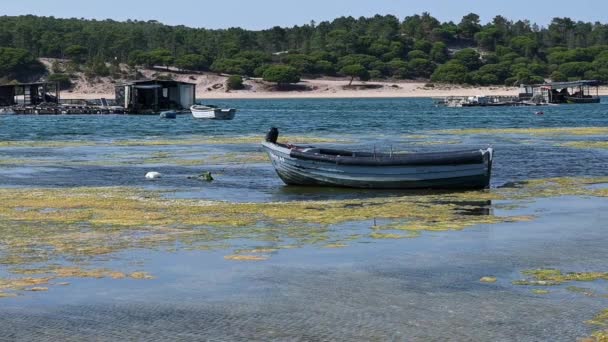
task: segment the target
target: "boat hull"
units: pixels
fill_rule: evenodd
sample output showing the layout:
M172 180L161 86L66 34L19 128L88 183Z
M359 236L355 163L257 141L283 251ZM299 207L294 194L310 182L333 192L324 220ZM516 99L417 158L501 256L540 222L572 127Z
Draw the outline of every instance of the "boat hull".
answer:
M583 104L600 103L601 99L598 97L593 96L595 97L566 97L566 101L571 104Z
M166 112L161 112L159 115L160 118L165 119L176 119L177 115L177 112L173 111L164 111Z
M492 149L482 150L483 158L481 163L433 165L398 165L382 166L348 165L312 160L305 160L291 156L290 149L271 143L265 142L263 145L271 160L280 178L288 185L311 186L322 186L383 189L486 189L490 183L493 153Z
M200 119L223 120L230 120L234 119L236 113L236 109L228 109L212 108L198 109L192 106L191 111L194 118Z

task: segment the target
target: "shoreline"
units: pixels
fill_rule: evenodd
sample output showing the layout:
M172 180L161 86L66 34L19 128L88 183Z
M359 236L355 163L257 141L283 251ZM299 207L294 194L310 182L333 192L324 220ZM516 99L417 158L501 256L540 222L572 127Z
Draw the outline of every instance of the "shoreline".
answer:
M398 89L389 88L385 84L382 89L348 90L326 91L313 90L305 91L252 91L248 90L230 91L196 91L196 99L222 100L273 99L279 100L284 99L385 99L416 98L440 98L454 96L474 96L478 95L493 96L517 96L517 89L504 87L500 88L494 87L473 87L469 88L461 87L455 87L448 89L442 89L416 88L417 84L411 84L406 88L402 87ZM114 93L99 93L67 92L63 91L61 99L94 99L105 98L112 99L115 97ZM608 87L602 87L599 91L599 96L608 96ZM420 83L420 87L424 86Z
M429 82L419 81L405 81L401 80L383 81L355 82L350 86L349 79L337 78L305 79L294 85L292 90L276 90L272 85L255 78L244 79L244 90L227 90L225 84L227 77L223 75L206 74L173 74L172 78L176 81L192 83L196 85L196 98L214 100L243 99L316 99L397 98L440 98L454 96L518 96L518 87L494 86L477 86L434 84L429 87ZM72 90L62 91L61 99L85 99L114 98L114 87L115 81L110 79L103 79L98 83L89 83L81 79ZM608 86L601 86L598 92L600 96L608 96ZM155 76L147 69L143 76L151 79ZM596 91L591 91L594 96Z

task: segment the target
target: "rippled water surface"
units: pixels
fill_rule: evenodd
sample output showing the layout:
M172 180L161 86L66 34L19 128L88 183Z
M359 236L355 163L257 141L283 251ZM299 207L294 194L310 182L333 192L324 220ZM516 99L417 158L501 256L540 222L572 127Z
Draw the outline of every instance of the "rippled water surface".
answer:
M543 107L544 115L536 115L537 108L439 108L429 99L361 99L357 100L238 100L209 102L240 109L233 122L195 120L185 115L169 121L153 116L0 116L0 189L4 201L0 217L0 340L13 340L341 340L465 340L574 341L606 326L585 324L608 307L608 277L544 286L523 286L512 283L526 277L522 271L547 268L570 272L608 272L608 201L604 190L608 181L608 104ZM496 151L491 191L459 193L301 188L283 186L258 144L271 126L278 127L284 140L371 151L432 151L493 146ZM164 177L150 182L143 177L148 171L160 171ZM215 181L206 183L197 176L210 171ZM496 278L496 282L479 282L482 277Z

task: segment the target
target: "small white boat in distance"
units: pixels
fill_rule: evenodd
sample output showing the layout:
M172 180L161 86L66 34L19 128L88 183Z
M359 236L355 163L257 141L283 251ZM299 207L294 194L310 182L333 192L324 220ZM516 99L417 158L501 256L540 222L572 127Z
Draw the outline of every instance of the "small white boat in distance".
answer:
M218 108L214 106L198 105L194 105L190 108L194 118L203 119L226 120L230 120L234 119L236 113L236 109L231 108L225 109Z

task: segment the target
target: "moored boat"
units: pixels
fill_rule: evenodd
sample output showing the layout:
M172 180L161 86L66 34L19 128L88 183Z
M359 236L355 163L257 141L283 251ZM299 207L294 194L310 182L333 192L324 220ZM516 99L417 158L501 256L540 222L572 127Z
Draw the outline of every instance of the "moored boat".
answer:
M218 108L214 106L199 105L195 105L190 108L194 118L203 119L226 120L230 120L234 119L236 113L236 109L232 108L224 109Z
M567 102L567 103L574 104L583 104L600 103L601 100L599 96L584 96L580 97L570 96L566 96L565 98Z
M177 115L177 112L175 111L162 111L159 116L160 118L169 119L175 119Z
M268 134L263 145L271 160L280 178L288 185L392 189L481 189L489 187L492 168L493 148L461 151L422 153L376 153L347 151L277 143L278 131L274 127Z

